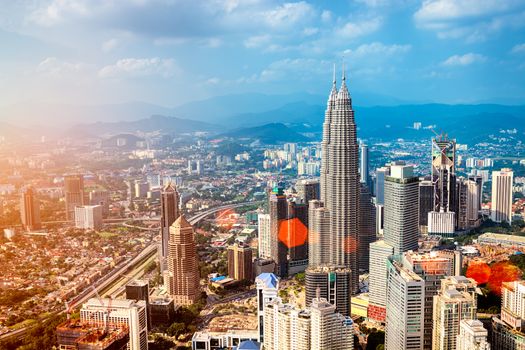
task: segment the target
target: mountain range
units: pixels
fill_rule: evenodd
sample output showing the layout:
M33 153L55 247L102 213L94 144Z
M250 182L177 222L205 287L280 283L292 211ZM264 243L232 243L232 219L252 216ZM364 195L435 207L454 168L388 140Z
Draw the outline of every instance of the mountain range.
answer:
M70 106L57 110L42 107L40 118L34 122L37 126L29 126L31 118L27 119L25 124L18 122L19 118L10 118L0 112L0 136L11 135L17 132L51 135L70 135L90 137L108 136L120 133L156 132L178 134L206 131L213 134L231 137L260 139L263 143L290 142L320 138L326 105L326 97L304 93L283 95L245 94L221 96L190 103L174 108L168 108L155 105L139 103L93 106L82 108ZM490 135L501 134L514 129L511 137L525 141L525 105L512 106L493 104L463 104L459 105L437 104L407 104L375 106L358 104L363 101L353 95L356 120L359 138L377 138L385 140L393 140L399 138L419 138L432 136L429 126L439 133L444 131L462 143L472 143L484 140ZM53 124L54 117L61 117L64 113L78 116L82 122L62 122ZM422 127L419 131L413 128L415 122L420 122ZM386 103L388 99L377 97Z

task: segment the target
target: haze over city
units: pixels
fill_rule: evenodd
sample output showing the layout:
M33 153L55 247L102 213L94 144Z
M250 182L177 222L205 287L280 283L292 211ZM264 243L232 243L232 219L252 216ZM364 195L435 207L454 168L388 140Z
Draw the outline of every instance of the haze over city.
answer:
M525 350L525 55L525 0L367 0L317 1L237 0L20 0L0 3L0 350Z

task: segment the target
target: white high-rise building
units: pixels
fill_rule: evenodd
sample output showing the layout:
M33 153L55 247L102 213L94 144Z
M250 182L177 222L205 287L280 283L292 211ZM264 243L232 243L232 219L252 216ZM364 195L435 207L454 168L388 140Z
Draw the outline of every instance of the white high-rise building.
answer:
M146 301L137 301L117 299L89 299L82 307L80 311L80 319L82 323L93 325L99 327L106 327L106 325L119 326L123 326L129 328L129 337L128 350L148 350L147 316Z
M501 222L505 221L510 224L512 220L513 186L513 171L510 169L503 169L500 171L492 171L492 195L491 218L493 222Z
M257 314L258 318L259 338L259 342L263 342L265 332L264 328L265 322L264 318L265 314L265 305L270 302L276 298L278 294L279 280L275 274L271 273L262 273L256 277L255 282L257 290Z
M413 167L400 162L392 164L390 170L390 175L385 178L385 207L384 230L384 238L385 242L393 246L395 255L411 250L418 250L419 220L419 209L418 198L419 190L418 177L413 176Z
M323 298L314 298L310 307L311 313L311 349L336 350L350 350L354 349L353 344L353 323L351 317L346 317L336 312L336 307Z
M85 229L100 230L103 224L102 211L102 206L98 205L94 205L92 206L81 206L75 207L75 227L81 229Z
M471 320L476 318L477 307L476 286L476 282L472 279L461 276L452 276L441 281L441 288L439 294L434 296L433 315L433 342L432 349L447 350L456 350L457 337L460 332L460 322L463 320Z
M259 258L271 258L271 247L270 214L264 214L260 213L258 216L258 252Z
M264 310L264 350L310 350L310 333L311 329L310 322L310 310L299 310L288 304L283 304L280 298L276 298L266 304Z
M425 282L420 276L406 268L399 262L389 257L387 261L387 271L386 312L385 341L385 349L423 350L424 346L424 318L425 296Z
M360 182L365 184L368 185L369 179L369 151L368 147L369 146L364 143L360 143L359 147L360 149Z
M316 267L330 262L330 253L331 249L330 244L331 241L330 236L330 212L323 206L323 202L318 200L313 200L309 202L308 226L309 224L308 237L308 261L310 267Z
M501 318L493 317L492 322L492 348L495 350L505 349L520 350L525 350L525 281L521 280L512 282L503 282L502 289Z
M385 322L386 314L386 294L385 292L387 288L387 260L393 253L393 247L383 240L370 243L369 294L369 300L368 317L376 321Z
M456 350L490 350L490 345L487 340L488 332L483 326L482 322L476 319L477 320L462 320L460 323L460 330L459 334L457 338Z

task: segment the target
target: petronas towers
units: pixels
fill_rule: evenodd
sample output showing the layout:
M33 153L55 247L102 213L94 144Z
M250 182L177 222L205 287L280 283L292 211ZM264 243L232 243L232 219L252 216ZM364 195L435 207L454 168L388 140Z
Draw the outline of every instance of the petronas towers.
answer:
M330 252L328 259L325 263L332 265L343 266L350 269L352 274L352 285L351 292L356 293L358 289L358 241L360 185L358 167L358 147L354 115L351 98L346 85L345 73L343 68L342 83L338 92L334 73L333 87L328 100L323 129L321 175L321 199L324 203L325 210L329 212L328 218L329 222L329 232L321 233L329 236L330 247L326 247Z

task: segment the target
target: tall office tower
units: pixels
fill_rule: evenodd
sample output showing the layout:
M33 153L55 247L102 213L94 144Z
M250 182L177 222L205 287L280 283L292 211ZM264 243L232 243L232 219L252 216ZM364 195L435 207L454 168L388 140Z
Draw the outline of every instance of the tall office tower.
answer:
M435 185L434 199L434 211L438 212L442 211L446 212L450 211L454 211L455 185L455 178L456 144L455 140L448 139L447 135L444 134L433 139L432 140L432 162L431 167L432 179Z
M433 306L433 297L438 294L442 279L448 276L453 276L455 271L455 254L442 253L441 251L434 251L427 254L422 254L411 252L404 253L402 257L402 264L404 268L415 273L423 279L425 287L423 318L424 316L423 349L432 350ZM458 268L461 269L461 265L459 264Z
M151 322L149 300L149 282L146 280L133 280L128 282L125 287L126 299L131 300L137 301L142 300L146 303L146 312L148 316L148 330L152 329L151 328Z
M168 247L168 264L167 283L165 281L169 295L174 299L175 304L180 305L192 305L200 296L200 283L198 264L193 228L182 214L172 225L170 228Z
M360 153L360 162L359 166L360 182L368 186L369 184L369 151L368 146L364 143L361 142L359 145Z
M278 276L285 277L288 275L287 250L286 241L281 241L281 235L287 234L284 231L286 223L288 211L288 205L286 197L284 193L284 188L278 185L279 186L274 187L269 196L269 205L271 245L271 257L276 263L276 272Z
M359 223L359 202L360 194L358 164L358 148L356 132L356 128L350 95L347 88L345 75L343 70L343 78L341 87L337 92L335 77L333 83L332 91L328 100L323 129L321 173L320 177L321 185L321 199L330 214L330 234L332 238L332 252L331 263L337 265L345 265L351 269L353 281L351 291L355 294L358 290L358 264L357 251Z
M432 180L434 184L434 202L433 211L429 212L428 217L428 233L433 234L438 234L446 236L453 236L456 225L457 213L455 165L456 158L455 151L456 145L455 140L448 139L447 135L444 134L440 136L432 139L432 161L431 166L432 176Z
M501 317L492 317L492 350L504 350L508 349L517 350L523 350L525 347L525 281L521 280L512 282L504 282L502 285L502 290Z
M376 207L369 189L367 185L361 182L360 193L359 218L359 229L358 252L359 271L369 272L369 261L370 257L369 255L370 243L376 242Z
M270 219L270 214L261 214L261 212L258 216L258 257L264 259L271 258L271 240Z
M487 340L488 335L488 331L484 328L483 323L478 320L462 320L460 323L460 329L459 334L457 338L456 350L490 350L490 344Z
M284 151L295 155L297 152L297 143L285 143L283 146Z
M434 185L431 179L425 178L419 182L419 223L421 232L426 233L428 230L428 213L433 211L434 195Z
M102 211L102 207L99 205L95 205L91 206L77 206L75 209L75 227L80 229L99 230L103 227Z
M425 282L419 275L402 266L402 264L390 257L387 261L387 278L386 303L388 306L386 312L385 341L385 349L423 349L424 323L423 313L425 304L424 300L425 294Z
M164 272L167 268L168 244L171 225L178 219L181 214L179 207L179 195L175 186L170 180L163 189L161 193L161 239L160 262L162 272Z
M149 192L150 187L149 183L145 181L136 181L134 185L134 197L137 198L146 198L147 196L148 190Z
M499 171L492 171L492 195L491 218L493 222L501 222L505 221L510 224L512 220L513 186L513 170L506 168Z
M228 275L232 278L236 280L252 280L252 250L249 246L239 243L235 243L228 248Z
M258 342L264 342L264 313L265 305L269 302L277 298L279 285L279 279L275 274L271 273L262 273L256 277L255 281L257 292L257 313L258 321L259 337Z
M290 304L283 304L280 298L276 298L265 305L264 316L264 340L264 350L307 350L311 349L310 344L310 332L311 328L310 321L310 310L298 310Z
M309 203L309 219L308 242L309 247L308 254L308 267L316 267L330 262L331 239L330 238L330 213L324 206L323 202L318 200L314 200Z
M84 182L83 175L79 174L75 175L66 175L64 178L65 206L66 204L66 220L71 221L75 220L75 207L84 205Z
M80 321L86 325L91 325L99 327L116 326L126 327L129 331L129 340L128 349L133 350L148 350L148 344L147 318L146 303L143 301L136 302L131 300L109 299L104 299L89 299L82 307L80 311Z
M297 198L288 200L287 216L287 220L281 224L280 231L280 241L287 242L286 246L287 250L286 257L288 265L287 270L288 276L305 270L308 264L308 204L297 202Z
M482 193L483 185L481 176L469 176L468 179L467 204L467 218L469 227L478 227L480 224L480 213L482 202Z
M287 200L282 187L276 187L271 193L269 199L270 225L271 240L271 257L276 263L277 276L284 277L304 270L308 263L308 208L306 204L296 202L292 199Z
M28 231L37 230L41 228L40 209L40 205L39 200L31 186L22 190L21 197L20 207L21 221L24 227Z
M103 218L107 218L109 215L109 192L105 190L93 190L89 192L89 204L92 205L100 205L102 208L102 212Z
M302 180L298 181L296 185L297 197L300 199L301 203L309 204L310 200L320 200L320 184L318 180L312 179Z
M401 162L391 165L391 174L385 180L385 209L384 238L385 242L393 246L395 255L400 254L409 250L417 250L418 246L418 193L419 187L418 183L419 179L413 176L413 167L406 165Z
M354 349L353 338L353 323L351 317L346 317L336 312L336 307L323 298L314 298L310 307L311 313L311 349L336 350L350 350Z
M456 224L455 228L458 230L463 231L467 230L469 228L468 215L468 198L469 184L469 180L463 177L458 177L456 180L456 206L457 210L456 215Z
M441 287L438 295L434 296L433 315L433 349L452 350L456 350L456 345L457 337L460 331L460 324L461 320L471 320L476 318L477 307L476 286L476 282L472 279L461 276L453 276L442 280Z
M382 240L370 243L370 255L369 288L369 300L368 317L371 319L381 323L385 322L386 316L386 295L385 291L387 290L387 260L394 252L394 247Z
M390 164L388 164L383 167L379 168L376 169L375 187L375 191L376 201L378 205L384 205L384 196L385 184L385 180L387 176L390 176Z
M468 179L471 181L476 183L476 189L478 190L476 198L478 198L479 202L478 207L480 211L483 204L483 178L482 176L474 175L469 175Z
M323 298L335 306L338 312L346 316L351 316L351 297L352 274L350 269L344 266L322 265L307 269L305 275L306 289L305 293L306 297L306 306L310 306L314 298L319 297Z

